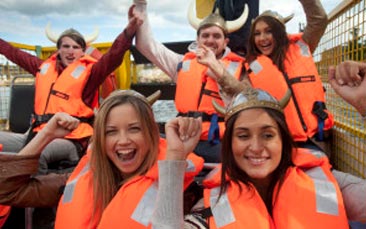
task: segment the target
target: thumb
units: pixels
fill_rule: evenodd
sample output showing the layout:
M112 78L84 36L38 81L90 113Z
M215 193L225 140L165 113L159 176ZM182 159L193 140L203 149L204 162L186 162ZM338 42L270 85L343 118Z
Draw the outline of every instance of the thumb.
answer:
M328 79L329 83L333 89L337 92L338 91L340 86L337 82L335 78L335 76L336 68L334 66L330 66L328 70Z

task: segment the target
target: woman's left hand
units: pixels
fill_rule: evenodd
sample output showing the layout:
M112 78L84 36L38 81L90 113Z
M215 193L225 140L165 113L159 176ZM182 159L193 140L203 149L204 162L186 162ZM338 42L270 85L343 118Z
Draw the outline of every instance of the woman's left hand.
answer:
M199 140L201 133L202 122L201 118L183 117L177 117L167 122L165 126L165 130L167 142L167 151L166 160L185 160L188 154L193 151Z

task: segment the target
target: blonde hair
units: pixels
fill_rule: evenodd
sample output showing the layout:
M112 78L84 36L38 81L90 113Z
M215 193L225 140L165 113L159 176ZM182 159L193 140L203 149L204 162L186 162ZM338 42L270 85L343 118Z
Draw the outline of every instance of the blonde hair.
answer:
M93 173L94 205L94 217L98 217L109 203L121 186L126 180L136 176L145 174L154 164L156 162L159 148L159 130L154 118L153 112L150 105L146 100L139 95L130 93L126 93L126 91L115 91L107 98L102 103L94 121L94 131L92 139L91 169ZM129 104L133 106L141 122L144 137L149 145L149 151L145 159L136 171L127 178L123 178L120 170L108 159L106 152L106 138L105 133L107 117L112 109L123 104Z

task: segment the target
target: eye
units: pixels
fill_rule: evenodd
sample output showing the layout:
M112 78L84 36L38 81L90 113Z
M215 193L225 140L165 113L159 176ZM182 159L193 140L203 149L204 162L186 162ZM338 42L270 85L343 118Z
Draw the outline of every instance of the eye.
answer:
M243 140L249 139L250 137L250 133L245 131L240 131L236 133L235 132L235 136L240 139Z
M129 131L133 133L137 133L141 131L141 127L139 126L133 126L129 128Z
M243 139L244 140L249 138L249 135L247 134L240 134L237 136L239 139Z
M116 132L116 130L114 129L108 129L105 131L105 135L107 136L111 136L115 134Z
M221 37L221 34L214 34L214 38L217 39L221 39L222 35Z
M268 140L273 138L275 135L274 133L267 132L263 134L263 138Z

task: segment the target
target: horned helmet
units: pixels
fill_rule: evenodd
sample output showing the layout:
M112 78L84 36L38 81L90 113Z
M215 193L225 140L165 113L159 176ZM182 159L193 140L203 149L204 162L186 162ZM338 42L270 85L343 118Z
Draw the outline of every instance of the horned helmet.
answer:
M252 25L254 25L256 21L260 19L261 17L265 17L265 16L274 18L275 19L283 25L283 26L294 17L294 15L293 13L285 17L284 17L277 12L275 11L269 10L267 10L265 11L259 15L252 21Z
M136 97L140 99L147 104L151 106L158 100L161 95L161 90L158 90L154 92L154 93L149 96L146 97L140 93L134 90L130 89L131 90L116 90L110 94L112 95L110 96L116 95L131 96Z
M212 102L215 109L218 113L225 117L225 121L229 120L233 115L241 111L249 109L258 108L267 108L275 110L283 113L283 109L285 108L289 101L291 97L291 92L289 89L279 101L267 92L263 90L250 87L246 87L245 89L235 95L231 101L228 105L226 109L221 106L214 100Z
M48 23L45 30L46 35L49 40L54 43L57 44L58 48L59 48L61 38L65 37L66 36L74 37L78 38L79 42L83 49L85 49L86 45L90 44L91 43L95 40L96 40L99 34L99 30L96 28L94 32L91 34L87 36L84 36L76 30L72 28L66 30L59 35L57 35L53 32L51 30L51 23Z
M196 15L195 11L196 12L194 4L195 0L192 0L189 7L188 11L188 15L187 15L189 22L193 28L195 28L198 32L200 29L209 25L213 25L217 26L223 30L225 34L228 34L233 32L241 28L245 23L247 19L249 14L249 10L247 5L246 3L243 12L240 17L235 20L231 21L225 21L225 20L220 14L218 9L216 9L214 13L212 13L204 18L205 19L199 19Z

